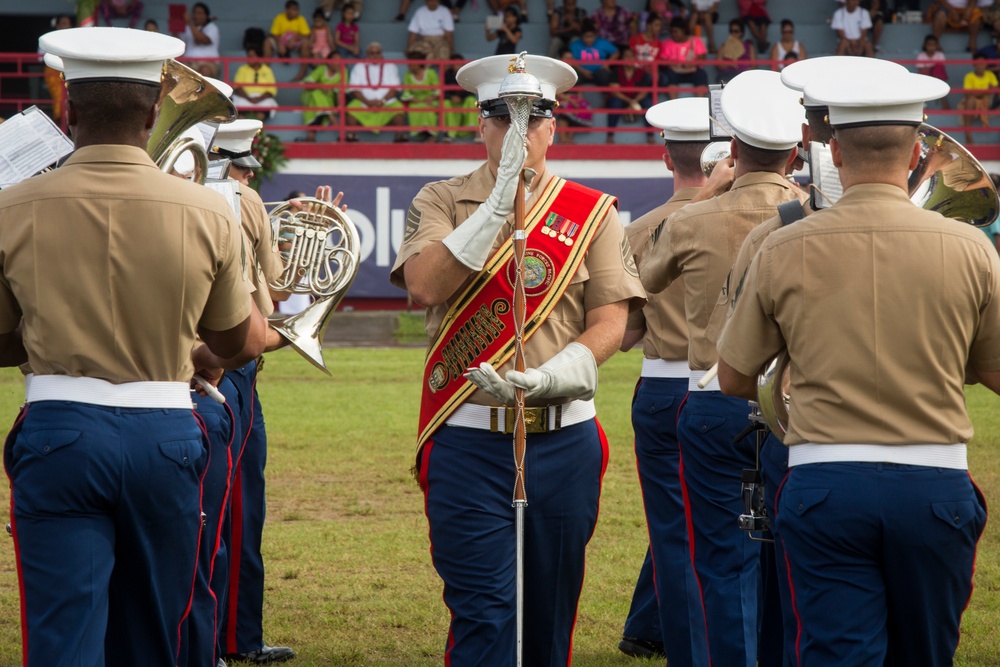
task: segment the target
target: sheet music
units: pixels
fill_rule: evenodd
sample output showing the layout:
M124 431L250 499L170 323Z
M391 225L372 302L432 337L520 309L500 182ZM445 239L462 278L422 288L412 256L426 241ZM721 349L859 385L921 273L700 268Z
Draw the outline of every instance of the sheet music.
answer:
M828 208L838 201L843 193L843 187L840 180L839 171L833 164L830 148L825 144L818 142L811 142L809 149L809 164L812 182L815 187L811 189L811 206L815 209Z
M227 179L230 165L230 160L227 158L223 158L218 160L209 160L208 167L206 174L206 180L220 180Z
M226 200L236 217L237 221L241 221L240 197L237 186L237 182L229 179L217 180L213 180L206 179L205 186L222 195Z
M32 106L8 119L0 125L0 188L7 187L26 179L58 161L73 151L73 142L67 137L62 132L48 116L36 107Z
M715 122L710 122L710 140L715 141L722 140L727 141L733 138L733 131L721 108L722 85L718 84L713 84L709 86L710 116Z

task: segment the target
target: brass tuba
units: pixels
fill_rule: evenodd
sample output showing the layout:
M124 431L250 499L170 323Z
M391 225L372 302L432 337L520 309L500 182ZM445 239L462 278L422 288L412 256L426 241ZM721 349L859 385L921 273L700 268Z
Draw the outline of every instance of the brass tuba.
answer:
M277 291L312 294L317 299L298 314L270 322L272 327L288 341L292 347L318 368L330 376L322 357L322 339L330 317L354 280L360 264L360 237L353 223L340 209L327 202L314 198L299 198L303 206L299 211L287 202L274 209L270 215L273 234L273 244L281 256L284 266L282 274L268 286Z
M918 129L917 141L920 146L920 159L908 180L908 191L912 202L924 209L938 212L945 216L980 227L992 224L1000 211L1000 198L989 175L975 157L963 146L946 134L931 126L923 124ZM758 379L758 403L765 422L775 436L783 442L788 426L791 407L789 366L790 360L786 349L769 363Z
M702 171L706 177L710 176L716 165L720 161L730 157L731 153L730 141L716 141L708 144L702 152L700 159L700 165Z
M226 123L236 120L237 112L232 102L197 72L174 60L167 60L164 65L161 77L161 86L157 116L147 144L147 152L163 172L170 172L179 157L186 151L191 152L195 162L195 181L203 185L207 169L208 160L206 150L195 140L182 136L188 129L201 122Z

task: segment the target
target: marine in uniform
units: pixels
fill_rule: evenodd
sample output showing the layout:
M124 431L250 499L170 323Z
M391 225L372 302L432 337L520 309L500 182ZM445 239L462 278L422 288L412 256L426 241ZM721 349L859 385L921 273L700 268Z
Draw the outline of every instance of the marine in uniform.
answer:
M540 81L543 97L532 104L525 145L498 93L513 58L495 55L466 65L456 76L461 86L478 94L480 125L488 161L470 174L424 186L409 207L405 236L391 275L393 283L407 289L415 301L427 307L426 328L431 339L424 376L416 471L425 497L434 566L444 581L444 600L452 615L445 660L454 665L509 665L514 662L516 637L514 471L512 448L514 384L525 389L526 455L524 466L528 506L524 512L524 665L563 665L569 662L577 604L583 580L585 548L596 524L600 486L607 459L607 441L596 418L593 399L597 386L597 367L619 347L629 310L642 306L644 295L613 197L554 176L546 168L545 153L553 141L555 94L571 88L577 77L563 62L527 55L526 70ZM535 279L525 281L524 373L513 371L514 325L512 317L512 213L522 166L528 185L525 205L526 261Z
M225 373L238 391L241 432L232 449L233 471L229 523L225 532L227 540L229 584L221 615L220 643L222 652L229 660L259 663L282 662L295 658L292 648L267 646L263 640L264 563L261 550L266 508L264 473L267 449L265 424L256 384L261 360L254 361ZM255 306L265 319L274 312L272 294L268 287L282 272L283 266L272 237L272 228L261 198L249 185L249 180L261 165L251 153L252 141L263 127L260 120L240 119L219 127L213 140L212 155L230 159L230 178L238 182L240 218L249 253L248 268ZM273 328L267 327L266 352L288 344Z
M693 574L688 545L680 477L680 454L676 432L677 412L688 391L688 345L683 280L676 280L665 290L649 297L646 306L630 315L622 347L625 351L641 340L643 348L642 372L632 401L632 421L635 434L635 449L650 544L637 584L619 648L628 655L653 658L656 653L664 654L670 666L708 665L703 629L701 602ZM659 103L646 112L647 122L660 129L665 142L664 162L673 175L674 192L668 201L626 226L626 232L638 264L648 241L670 215L688 204L707 182L699 160L710 140L708 98L683 98Z
M645 252L640 269L643 284L652 295L660 292L680 277L684 280L685 310L689 334L688 363L691 371L688 396L679 413L677 433L681 451L682 481L693 563L703 604L710 659L713 664L752 667L756 663L759 571L759 545L737 529L736 518L742 511L740 489L742 469L755 467L756 445L748 433L738 439L749 423L747 402L723 396L714 382L701 391L697 383L716 361L715 347L705 336L710 314L742 242L751 229L772 216L778 204L805 196L783 176L799 139L803 111L796 94L781 84L778 72L748 71L737 76L722 91L722 110L736 134L731 143L735 179L730 190L705 202L693 203L671 215L652 247Z
M206 461L206 443L193 413L189 385L194 369L191 356L197 332L213 352L224 357L252 356L250 302L242 265L238 225L221 197L160 171L144 150L155 118L163 60L182 54L184 44L173 37L115 28L57 30L40 37L40 50L61 58L68 87L69 122L77 150L58 169L0 191L0 344L6 364L28 359L34 374L23 409L5 445L4 462L12 487L12 524L22 596L24 664L28 666L174 664L178 650L178 630L190 599L201 529L200 480Z
M907 177L920 158L915 129L923 120L923 102L948 94L948 84L919 74L855 74L850 77L824 77L806 84L805 95L828 107L834 135L829 145L845 191L837 204L769 234L754 257L719 342L719 380L724 392L749 398L756 390L756 375L767 360L783 349L790 355L792 411L784 441L789 447L789 470L776 499L775 531L785 550L799 626L797 665L951 665L958 642L960 617L971 595L975 547L986 520L985 503L968 475L965 444L973 434L964 401L963 383L979 380L994 391L1000 390L1000 264L993 248L978 230L915 206L907 197Z
M797 625L791 599L783 548L779 538L772 542L761 542L761 559L763 604L758 652L759 667L781 666L792 667L794 662ZM781 70L781 81L785 86L801 93L809 81L830 76L852 76L856 72L884 71L887 75L907 71L904 67L890 61L850 56L827 56L798 61ZM813 212L809 201L799 203L794 200L784 205L784 216L776 215L750 231L740 249L726 284L739 287L753 257L766 237L773 231ZM775 517L775 499L777 490L787 471L788 449L772 434L768 434L761 448L759 461L764 492L765 509L769 517ZM826 106L803 94L802 99L806 122L802 127L802 145L807 152L813 142L828 144L833 132L828 123ZM720 290L718 303L712 313L706 333L707 339L715 344L734 304L738 289ZM822 165L810 165L810 169L821 169Z

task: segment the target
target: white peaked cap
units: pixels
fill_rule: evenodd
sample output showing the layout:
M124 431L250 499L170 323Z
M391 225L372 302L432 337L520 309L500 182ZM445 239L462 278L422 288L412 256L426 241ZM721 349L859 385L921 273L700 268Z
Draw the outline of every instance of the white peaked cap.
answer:
M860 73L868 73L889 75L908 71L905 67L891 61L857 56L826 56L797 61L786 66L781 72L781 80L784 85L795 90L803 92L802 104L807 108L822 108L825 106L803 93L808 84L821 79L834 78L851 78Z
M230 158L233 164L243 167L252 168L260 168L261 164L251 155L251 146L254 139L261 130L263 125L260 120L239 119L230 123L220 125L216 133L211 151Z
M709 100L703 97L691 97L664 101L653 106L645 112L645 118L650 125L661 129L661 135L666 141L711 142L710 135Z
M204 77L205 81L208 83L221 93L227 98L231 98L233 91L233 89L231 85L221 80L210 77Z
M732 128L737 138L749 145L766 150L787 150L793 148L801 139L801 126L805 119L804 109L799 101L799 93L783 85L778 72L759 70L750 70L741 73L732 79L722 90L721 103L722 112Z
M924 121L924 102L942 98L950 92L948 83L936 78L904 71L895 74L877 73L857 73L849 77L825 78L809 83L806 88L810 97L828 108L830 126L843 127L879 124L891 124L918 125Z
M67 82L86 80L131 80L159 84L164 61L182 55L185 48L184 42L172 36L141 30L111 27L88 27L57 30L46 33L39 38L39 47L44 53L56 56L62 61L62 71ZM57 69L53 61L46 63Z
M476 94L479 102L498 99L501 85L517 55L496 55L482 58L469 63L460 68L456 75L457 83L467 90ZM577 75L573 68L560 60L542 56L529 55L525 55L525 71L538 79L544 99L555 101L556 95L571 88L577 82Z

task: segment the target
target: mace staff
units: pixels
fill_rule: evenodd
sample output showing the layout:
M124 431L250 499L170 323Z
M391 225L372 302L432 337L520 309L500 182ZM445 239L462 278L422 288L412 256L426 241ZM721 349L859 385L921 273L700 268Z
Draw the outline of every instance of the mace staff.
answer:
M524 540L524 513L527 503L524 472L525 450L524 389L515 386L515 419L513 448L515 467L515 481L512 504L515 510L516 560L516 664L520 667L522 663L523 632ZM522 168L517 181L514 207L513 248L514 253L513 318L515 341L514 371L524 372L523 335L526 308L523 275L526 239L525 226L525 176ZM521 52L513 61L500 87L499 97L505 100L513 128L517 129L526 147L528 123L533 101L543 97L539 81L525 70L525 57L528 52Z

